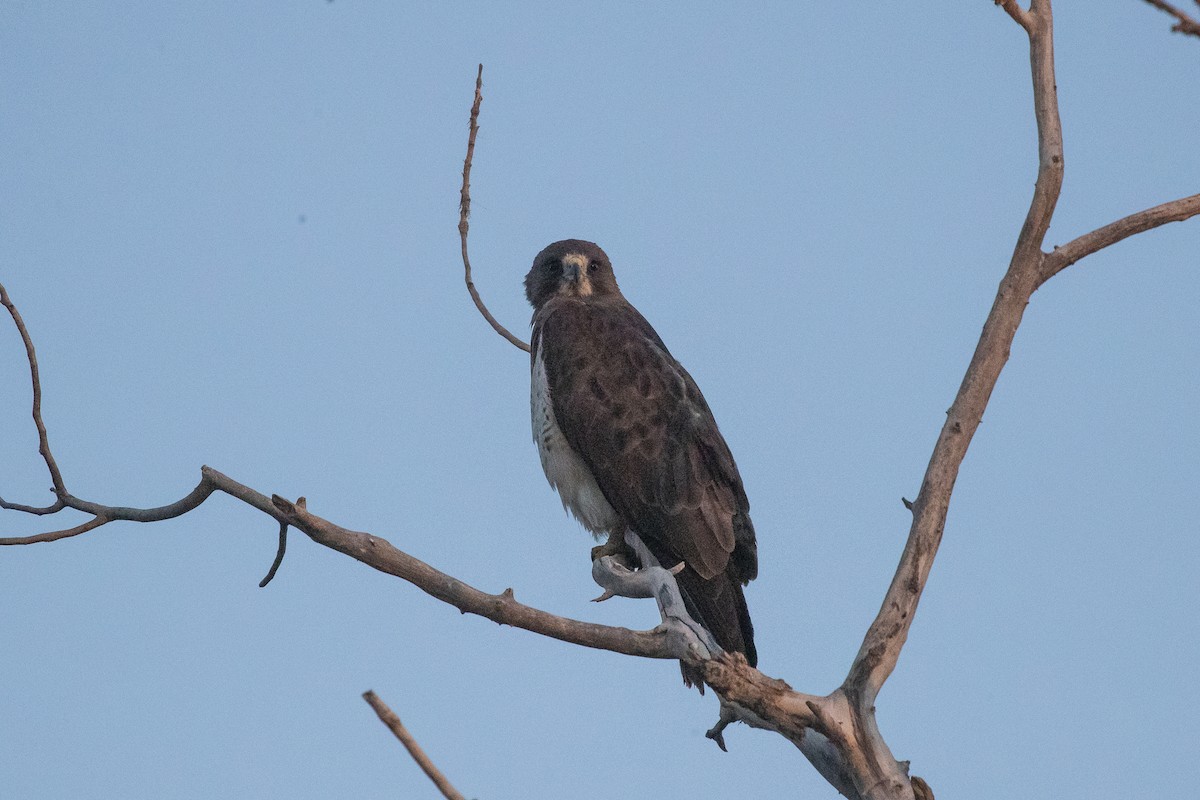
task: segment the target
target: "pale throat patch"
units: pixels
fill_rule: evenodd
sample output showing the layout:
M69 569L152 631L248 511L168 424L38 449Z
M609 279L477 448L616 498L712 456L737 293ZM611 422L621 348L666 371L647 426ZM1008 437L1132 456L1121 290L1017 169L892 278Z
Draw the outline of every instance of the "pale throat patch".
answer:
M578 295L584 297L589 296L593 293L593 289L587 269L589 261L586 257L577 253L571 253L563 256L563 264L575 266L579 277L575 285Z

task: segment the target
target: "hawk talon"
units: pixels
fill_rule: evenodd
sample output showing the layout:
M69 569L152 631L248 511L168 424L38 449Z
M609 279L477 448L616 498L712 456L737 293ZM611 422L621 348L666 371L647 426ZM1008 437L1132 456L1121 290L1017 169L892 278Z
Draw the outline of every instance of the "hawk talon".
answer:
M719 722L714 727L705 733L706 738L714 741L723 752L728 752L723 735L723 730L728 723Z
M706 737L715 742L723 752L728 752L723 734L724 730L734 721L738 721L739 717L731 705L722 700L720 705L719 718L716 724L709 730L705 734Z
M595 562L606 556L611 558L618 564L632 570L637 569L637 561L629 547L625 544L623 534L610 533L606 542L591 549L591 560Z

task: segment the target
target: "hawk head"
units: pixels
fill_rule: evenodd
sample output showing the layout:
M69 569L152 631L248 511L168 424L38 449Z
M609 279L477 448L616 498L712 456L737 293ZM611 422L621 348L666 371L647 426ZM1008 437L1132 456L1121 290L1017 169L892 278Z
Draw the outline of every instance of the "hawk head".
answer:
M524 281L527 299L537 310L553 297L564 296L585 300L620 297L620 292L609 259L602 249L592 242L573 239L556 242L546 247L537 255L531 268Z

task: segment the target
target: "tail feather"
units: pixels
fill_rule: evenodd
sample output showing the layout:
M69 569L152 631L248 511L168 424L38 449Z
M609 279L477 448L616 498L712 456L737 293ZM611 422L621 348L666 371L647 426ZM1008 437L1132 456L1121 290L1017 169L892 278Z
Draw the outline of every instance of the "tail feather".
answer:
M753 628L741 583L724 575L706 582L687 567L677 577L685 605L690 615L708 630L721 648L726 651L743 653L751 666L757 666L757 653L753 635ZM681 662L680 667L684 683L689 687L696 686L704 694L703 672L697 668Z
M688 613L709 632L724 651L743 653L751 666L757 666L757 653L754 641L754 631L739 575L740 565L732 559L725 571L707 580L688 565L675 577ZM653 540L643 539L652 553L665 567L673 562L672 554ZM681 669L685 683L690 686L696 685L703 692L702 673L681 663Z
M757 664L757 654L753 636L753 627L741 584L726 573L706 581L689 568L685 568L677 577L685 605L692 616L710 632L723 650L743 653L752 667Z

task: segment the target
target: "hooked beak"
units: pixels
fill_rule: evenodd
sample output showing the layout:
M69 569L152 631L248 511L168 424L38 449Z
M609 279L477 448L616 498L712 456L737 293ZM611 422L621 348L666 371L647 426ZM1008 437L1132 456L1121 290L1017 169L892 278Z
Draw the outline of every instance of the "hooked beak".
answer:
M587 260L584 256L572 253L563 258L563 283L569 287L573 293L581 297L592 295L593 288L587 272Z

